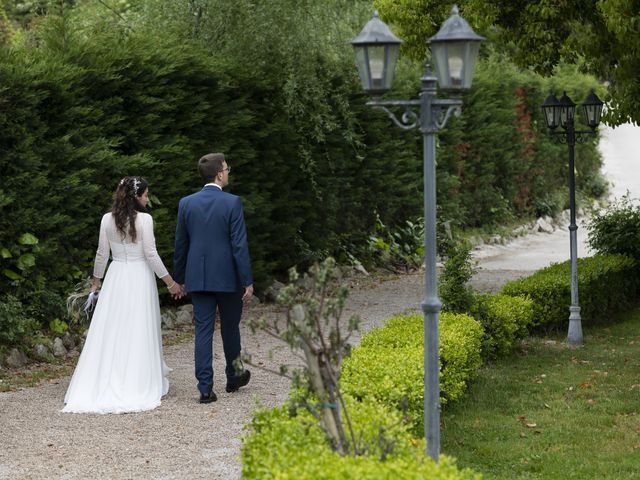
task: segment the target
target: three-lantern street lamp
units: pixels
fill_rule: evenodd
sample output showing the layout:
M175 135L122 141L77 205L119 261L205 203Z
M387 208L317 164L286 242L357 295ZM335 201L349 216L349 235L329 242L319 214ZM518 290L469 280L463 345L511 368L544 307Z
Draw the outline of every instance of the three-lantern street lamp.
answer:
M469 25L458 13L458 8L454 6L450 16L444 23L438 33L426 41L431 47L436 77L432 73L430 65L426 63L419 100L382 100L376 99L391 88L401 40L393 34L387 25L379 19L377 11L352 43L363 88L375 98L366 105L384 110L396 125L405 130L419 128L423 135L425 250L425 297L421 304L424 315L424 365L425 373L424 402L425 434L428 455L437 462L440 451L440 396L439 373L439 315L442 305L437 295L436 254L436 133L445 126L451 114L460 115L462 101L458 98L461 93L470 88L480 43L484 38L476 34ZM441 99L436 96L438 86L457 98L451 99ZM399 119L389 108L399 107L405 109Z
M574 149L576 141L580 142L584 141L586 135L595 135L601 116L603 103L592 90L582 104L585 120L589 130L576 131L574 123L575 109L576 105L565 93L559 100L552 94L546 99L542 106L544 118L547 126L553 134L558 134L559 141L568 145L570 217L570 223L569 227L570 237L571 292L571 300L567 341L572 346L582 345L583 341L582 327L578 294L577 238L575 191ZM555 131L560 126L563 131Z

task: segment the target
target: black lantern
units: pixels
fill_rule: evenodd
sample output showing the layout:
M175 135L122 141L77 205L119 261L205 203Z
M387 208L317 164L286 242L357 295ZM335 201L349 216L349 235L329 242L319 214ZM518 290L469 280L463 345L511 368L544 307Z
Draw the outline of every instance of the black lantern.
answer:
M564 91L562 96L559 100L560 108L560 126L566 130L568 122L573 122L574 117L575 113L575 104L567 94Z
M586 123L590 128L594 130L598 126L600 122L603 105L603 103L594 92L593 89L582 104L584 114Z
M377 96L382 94L391 88L395 67L398 57L399 48L402 41L392 33L388 26L380 20L376 10L372 18L365 26L357 37L351 42L355 52L358 71L362 82L363 89L372 95Z
M480 44L484 37L477 35L463 18L459 16L458 9L454 4L451 14L436 35L432 36L427 42L431 47L434 66L440 88L457 91L470 89Z
M558 127L560 123L561 105L557 98L556 98L554 94L550 94L545 101L542 106L544 117L546 124L549 129L553 130Z

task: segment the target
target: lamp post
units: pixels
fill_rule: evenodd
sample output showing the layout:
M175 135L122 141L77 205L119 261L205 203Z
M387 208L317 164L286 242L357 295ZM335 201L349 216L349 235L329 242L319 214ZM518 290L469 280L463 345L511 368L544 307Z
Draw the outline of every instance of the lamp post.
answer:
M459 115L462 103L461 99L440 99L436 97L437 85L455 95L459 95L470 88L479 47L483 37L477 35L458 13L458 8L454 6L450 16L444 23L438 33L427 41L431 45L437 78L433 76L430 65L426 63L419 100L371 100L366 105L384 110L397 126L406 130L419 128L423 136L425 244L425 297L421 304L424 317L424 365L425 373L424 402L425 434L428 455L438 463L440 452L440 397L439 374L439 335L438 330L439 314L442 305L437 295L436 262L436 133L445 126L451 114ZM377 11L352 43L363 88L375 98L380 96L390 88L401 42L379 18ZM399 119L389 108L400 107L405 109Z
M574 149L576 142L583 142L587 135L595 135L596 129L600 122L603 103L592 90L582 105L586 122L591 130L575 130L574 117L576 104L569 98L565 92L559 100L552 94L546 99L542 106L545 121L552 134L555 134L561 143L566 143L568 147L570 216L570 223L569 227L570 237L571 291L571 300L567 341L571 346L580 346L583 342L583 337L578 292L577 239L577 233L575 195ZM562 127L563 131L555 131L558 126Z

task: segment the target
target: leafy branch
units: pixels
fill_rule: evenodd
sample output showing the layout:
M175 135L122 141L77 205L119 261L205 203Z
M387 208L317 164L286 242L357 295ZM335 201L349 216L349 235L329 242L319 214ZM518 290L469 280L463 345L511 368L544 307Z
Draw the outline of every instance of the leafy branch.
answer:
M337 270L334 258L327 258L324 262L311 266L302 283L296 268L289 270L290 283L282 289L278 297L278 304L284 307L284 315L277 315L271 319L262 319L250 322L250 327L253 331L260 330L290 346L294 353L302 352L303 370L295 370L291 376L294 389L301 393L294 404L303 406L317 419L330 440L334 449L342 455L352 452L359 455L359 443L356 439L339 385L341 363L350 351L349 339L358 328L359 319L353 315L343 326L341 319L348 293L347 288L337 285ZM342 421L343 413L350 434L346 434ZM288 367L280 368L280 374L288 374Z

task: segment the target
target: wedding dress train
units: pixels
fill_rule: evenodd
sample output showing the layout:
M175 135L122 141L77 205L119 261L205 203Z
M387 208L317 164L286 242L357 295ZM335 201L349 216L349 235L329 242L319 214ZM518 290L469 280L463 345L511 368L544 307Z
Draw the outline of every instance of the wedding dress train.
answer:
M148 214L138 213L136 217L137 242L122 239L116 228L111 213L103 217L94 275L101 277L107 262L110 249L112 254L112 261L104 279L82 352L65 397L63 412L84 413L120 413L151 410L160 405L161 397L168 392L168 381L166 376L170 370L163 360L158 293L154 273L160 277L168 274L156 251L152 219Z

